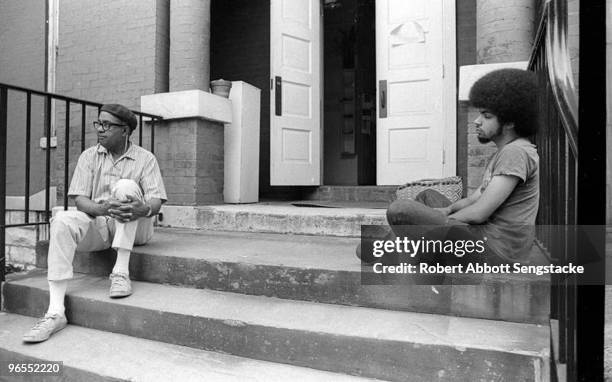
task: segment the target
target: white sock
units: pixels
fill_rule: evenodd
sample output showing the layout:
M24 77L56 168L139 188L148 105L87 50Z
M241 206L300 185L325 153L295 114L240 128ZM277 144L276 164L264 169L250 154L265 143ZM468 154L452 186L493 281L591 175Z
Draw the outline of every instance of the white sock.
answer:
M58 281L49 281L49 290L50 300L47 315L57 314L64 315L65 311L64 300L66 293L68 282L68 280L62 280Z
M129 274L129 261L131 252L127 249L117 248L117 257L116 262L112 271L114 273L120 273Z

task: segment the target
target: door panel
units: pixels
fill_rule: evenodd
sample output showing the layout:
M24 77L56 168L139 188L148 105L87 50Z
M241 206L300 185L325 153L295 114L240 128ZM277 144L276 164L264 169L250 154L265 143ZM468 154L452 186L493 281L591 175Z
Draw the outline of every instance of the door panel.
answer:
M444 176L444 135L445 131L443 73L444 54L443 47L443 17L442 0L376 0L376 34L378 99L379 111L377 118L377 184L382 185L400 184L413 180L440 177Z
M321 112L320 101L321 97L320 16L320 5L318 0L271 0L271 79L276 83L271 86L271 96L274 100L271 104L270 149L271 172L270 177L271 185L321 185Z

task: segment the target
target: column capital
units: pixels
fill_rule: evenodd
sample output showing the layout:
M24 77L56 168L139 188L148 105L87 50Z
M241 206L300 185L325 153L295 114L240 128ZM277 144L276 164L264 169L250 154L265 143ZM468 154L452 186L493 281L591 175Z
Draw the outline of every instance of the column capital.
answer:
M161 115L164 119L169 120L183 118L196 118L225 123L232 123L232 104L231 100L200 90L194 89L174 92L153 94L149 95L141 96L141 111L149 114Z

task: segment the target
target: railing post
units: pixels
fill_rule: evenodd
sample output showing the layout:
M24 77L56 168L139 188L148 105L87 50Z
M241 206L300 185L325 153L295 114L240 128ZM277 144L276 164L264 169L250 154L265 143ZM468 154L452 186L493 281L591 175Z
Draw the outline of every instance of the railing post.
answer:
M69 163L70 141L70 101L67 100L65 103L65 139L64 162L64 183L63 198L64 210L67 210L68 206L68 190L69 168Z
M83 101L83 103L81 103L81 151L82 153L85 149L86 129L86 105Z
M143 125L143 116L141 115L139 115L139 133L138 137L139 141L138 145L142 147L142 143Z
M2 224L0 228L0 286L5 281L6 267L5 238L6 212L6 158L7 129L8 92L6 87L0 87L0 213ZM0 292L0 307L2 304L2 296Z
M51 94L46 96L45 119L46 153L46 165L45 169L46 173L45 180L45 203L46 221L49 221L50 217L50 182L51 160L51 130L52 108L52 98Z
M154 118L152 119L151 120L151 135L150 142L151 146L150 148L150 152L154 154L155 148L155 125L156 119Z
M31 100L31 93L28 91L27 96L26 107L26 137L25 160L25 173L24 208L24 223L29 223L30 207L30 178L31 156L31 111L32 107Z

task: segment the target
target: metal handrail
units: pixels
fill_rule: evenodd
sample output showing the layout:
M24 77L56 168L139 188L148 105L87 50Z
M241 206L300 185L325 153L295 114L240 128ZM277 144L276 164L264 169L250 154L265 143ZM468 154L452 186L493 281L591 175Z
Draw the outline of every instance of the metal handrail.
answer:
M42 91L34 89L18 86L0 82L0 87L6 88L10 90L15 90L42 96L50 96L55 99L64 101L68 101L72 103L78 103L80 104L85 103L92 106L96 106L100 107L104 104L97 102L76 98L70 97L54 93ZM156 119L164 119L161 116L142 112L141 111L131 110L137 115L141 115L145 117Z
M52 105L53 100L58 100L65 103L65 109L64 114L65 118L64 177L63 181L64 189L64 209L68 209L68 201L67 192L69 175L70 141L71 104L81 105L81 151L85 150L86 115L88 107L95 108L99 111L103 104L86 100L80 99L4 83L0 83L0 235L0 285L5 279L6 267L5 244L5 229L10 228L29 226L37 226L49 224L50 213L51 165L51 143ZM24 203L25 218L23 223L6 224L6 205L5 201L6 189L6 155L8 122L8 90L26 94L25 145L25 170ZM45 100L44 133L46 140L45 167L45 205L44 210L46 217L45 221L29 222L30 207L29 203L30 195L30 176L32 113L32 95L41 96ZM154 153L155 139L155 122L164 119L160 116L133 110L138 119L139 145L142 145L143 129L143 122L149 123L151 128L150 143L150 150ZM145 122L143 118L150 118Z
M572 74L570 57L567 39L568 30L567 11L567 2L563 0L547 0L544 6L543 14L536 38L536 42L529 61L528 68L533 69L539 47L544 44L547 61L555 64L548 66L549 81L566 133L569 145L574 154L578 159L578 97Z
M567 262L575 257L575 243L569 240L559 242L546 225L574 226L577 222L578 178L578 96L574 83L568 46L568 21L566 0L548 0L544 5L542 15L528 67L532 71L540 73L540 84L542 93L539 98L540 112L546 124L541 128L548 134L538 136L538 145L547 163L539 170L543 180L542 187L549 192L540 202L549 207L540 210L538 216L539 227L538 237L554 257ZM566 365L568 381L576 376L576 322L577 312L575 279L554 277L551 287L551 319L558 319L558 347L555 352L555 362Z

